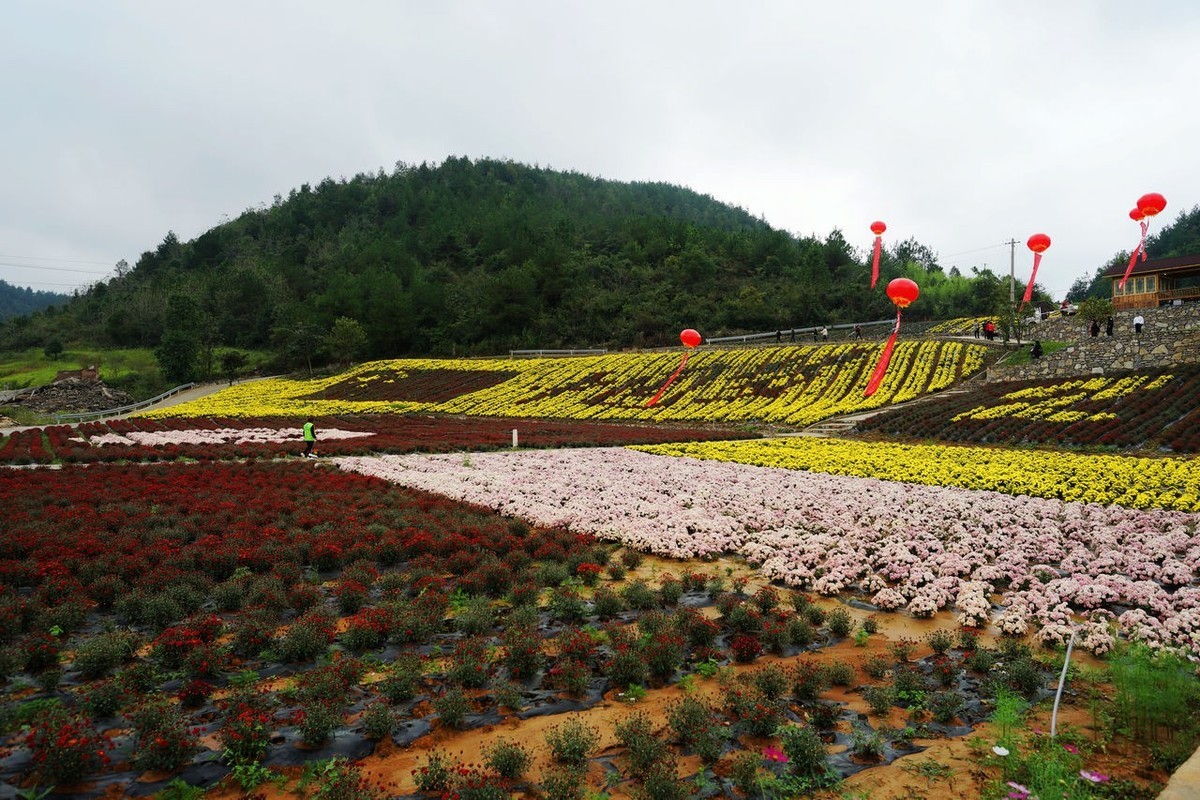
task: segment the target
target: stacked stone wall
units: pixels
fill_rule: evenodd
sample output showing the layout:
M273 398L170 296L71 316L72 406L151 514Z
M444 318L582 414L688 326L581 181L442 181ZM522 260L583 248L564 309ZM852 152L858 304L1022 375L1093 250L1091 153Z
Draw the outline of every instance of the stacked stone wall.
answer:
M1087 376L1171 366L1186 363L1200 363L1200 303L1140 310L1146 322L1140 335L1133 331L1133 319L1138 311L1124 311L1114 314L1114 336L1107 337L1102 321L1099 337L1089 336L1090 321L1078 317L1056 318L1028 327L1023 338L1023 347L1035 340L1072 342L1068 347L1017 367L993 367L987 371L987 381L1038 380Z

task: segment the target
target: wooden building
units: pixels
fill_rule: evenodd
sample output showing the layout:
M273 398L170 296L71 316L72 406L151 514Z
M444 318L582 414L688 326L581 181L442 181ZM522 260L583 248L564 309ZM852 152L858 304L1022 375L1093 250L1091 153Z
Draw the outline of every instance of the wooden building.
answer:
M1200 300L1200 254L1194 255L1139 261L1134 267L1123 289L1118 286L1127 266L1127 262L1111 267L1103 273L1103 277L1110 279L1112 288L1112 302L1117 310L1148 308Z

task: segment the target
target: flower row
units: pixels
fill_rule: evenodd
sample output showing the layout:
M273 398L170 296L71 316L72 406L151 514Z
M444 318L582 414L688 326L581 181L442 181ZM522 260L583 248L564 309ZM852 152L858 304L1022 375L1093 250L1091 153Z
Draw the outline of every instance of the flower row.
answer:
M1136 508L1157 508L1200 512L1200 461L1168 457L1152 458L942 445L922 445L815 438L790 438L722 443L680 443L640 448L656 453L920 484L1001 492L1007 494Z
M19 431L0 443L0 463L88 463L100 461L247 458L269 458L300 453L300 418L190 418L132 418ZM615 445L717 439L746 436L735 432L667 425L653 426L592 422L437 417L413 415L366 415L316 419L319 454L340 455L395 452L493 449L512 445L514 429L519 447Z
M1193 401L1200 388L1200 367L1179 364L1168 371L1161 370L1144 373L1071 380L1047 380L1014 384L1003 382L983 384L966 393L934 398L915 406L894 408L858 423L858 430L916 439L934 438L957 442L1074 444L1080 446L1136 447L1155 450L1167 448L1183 454L1200 451L1200 412Z
M856 590L884 609L904 608L921 617L955 606L964 625L994 622L1005 632L1018 634L1034 628L1042 641L1059 642L1078 614L1085 614L1083 645L1101 653L1113 645L1107 622L1120 610L1119 624L1130 636L1200 652L1200 589L1196 585L1200 540L1194 533L1199 517L1174 511L1130 509L713 461L668 457L630 450L578 450L479 455L468 464L453 455L337 459L341 467L523 517L539 525L556 525L679 559L737 553L760 565L765 576L830 595ZM998 615L990 604L997 593L1004 593Z
M147 413L149 417L194 416L250 416L319 414L433 412L479 416L704 422L761 421L802 426L831 415L869 409L939 390L983 367L981 347L957 342L900 342L880 391L868 399L862 394L880 350L879 344L788 346L696 352L658 404L648 408L646 404L681 362L677 353L627 353L565 359L443 361L415 360L372 362L343 375L317 381L274 379L242 384L192 402ZM463 377L458 392L454 391L453 373Z

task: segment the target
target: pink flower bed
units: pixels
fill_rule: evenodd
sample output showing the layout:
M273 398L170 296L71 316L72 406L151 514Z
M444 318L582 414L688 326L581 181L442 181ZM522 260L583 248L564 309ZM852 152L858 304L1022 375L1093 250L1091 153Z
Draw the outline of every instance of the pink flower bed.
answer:
M1200 515L1063 502L954 488L936 487L647 454L619 448L579 450L337 458L340 467L519 516L539 526L561 526L669 557L690 558L736 553L759 565L768 578L829 595L858 591L886 609L905 609L919 617L952 607L963 624L991 623L1012 636L1032 631L1045 644L1062 643L1074 624L1084 647L1100 654L1112 647L1114 629L1154 645L1181 647L1200 654L1200 539L1195 532Z

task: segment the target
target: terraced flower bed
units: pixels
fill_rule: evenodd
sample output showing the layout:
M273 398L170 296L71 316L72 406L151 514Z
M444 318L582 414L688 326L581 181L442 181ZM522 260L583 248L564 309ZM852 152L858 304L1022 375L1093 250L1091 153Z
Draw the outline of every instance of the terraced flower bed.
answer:
M1200 366L1184 365L1171 369L1060 381L1004 382L974 385L971 392L932 399L912 406L893 408L858 423L858 432L912 440L935 439L961 443L1042 444L1054 446L1129 448L1192 454L1200 450L1200 424L1195 399L1200 391Z
M302 448L300 425L304 418L179 418L156 419L133 418L20 431L0 440L0 464L88 463L139 460L270 458L300 455ZM317 417L318 452L323 455L345 455L385 452L441 452L463 449L481 450L511 447L514 428L520 447L595 446L738 438L745 438L752 434L713 427L627 425L566 420L474 419L418 415Z

